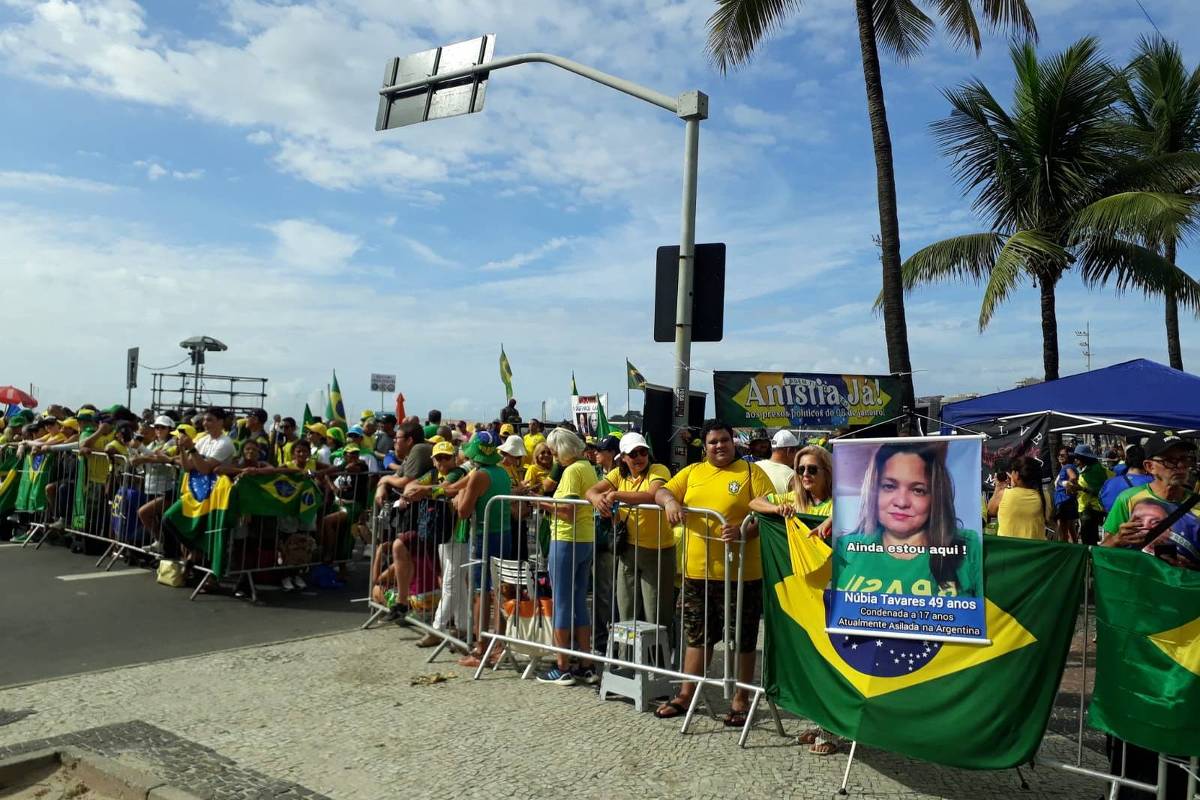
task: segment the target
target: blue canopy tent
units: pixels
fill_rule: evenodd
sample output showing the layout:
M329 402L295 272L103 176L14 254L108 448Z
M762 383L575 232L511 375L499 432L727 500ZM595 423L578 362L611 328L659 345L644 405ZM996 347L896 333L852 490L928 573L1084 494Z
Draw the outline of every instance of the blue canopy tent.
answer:
M941 417L947 431L952 426L967 427L984 423L1023 423L1035 417L1048 417L1050 432L1104 433L1119 434L1153 433L1165 428L1182 433L1200 430L1200 377L1144 359L1134 360L1043 383L996 393L943 406Z

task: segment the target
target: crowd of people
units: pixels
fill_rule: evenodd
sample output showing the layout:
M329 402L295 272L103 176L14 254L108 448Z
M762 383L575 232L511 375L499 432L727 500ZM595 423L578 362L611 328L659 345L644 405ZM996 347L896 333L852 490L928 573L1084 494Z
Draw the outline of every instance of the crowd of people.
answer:
M421 418L364 411L355 425L336 420L297 421L255 409L240 417L218 409L132 413L121 405L102 409L86 405L74 410L56 405L40 416L26 412L7 418L0 443L15 446L17 455L73 446L80 458L106 460L118 454L144 479L138 516L153 540L146 552L176 556L162 522L165 510L179 497L179 474L226 475L294 474L309 477L323 487L326 499L312 534L324 563L338 560L338 536L386 520L390 533L369 556L371 596L399 623L417 618L418 607L427 611L422 648L451 640L475 645L459 662L476 668L487 658L485 630L496 630L523 606L548 603L554 661L537 679L552 685L595 684L601 679L589 653L604 653L611 622L640 619L669 631L682 646L672 666L689 675L703 674L717 644L735 629L737 680L752 685L763 605L762 564L756 524L742 524L754 512L802 519L815 536L830 538L834 465L826 442L803 442L792 430L756 431L745 441L726 423L710 419L699 432L704 457L673 474L636 429L599 437L581 435L566 421L547 430L538 419L523 424L514 411L488 424L446 421L436 409ZM1043 463L1031 456L997 465L996 488L983 504L984 524L994 517L998 535L1143 549L1182 566L1191 565L1147 538L1158 522L1193 489L1196 445L1173 434L1159 434L1101 458L1084 442L1060 449L1058 475L1045 482ZM495 589L487 558L537 561L541 566L533 596ZM663 719L684 715L698 687L684 680L655 713ZM749 709L750 696L738 688L724 722L740 727ZM838 741L814 728L802 737L818 755L837 752ZM914 483L936 483L932 461L913 459ZM914 544L932 541L931 522L913 511ZM739 603L726 605L726 572L742 577ZM45 486L48 517L56 516L63 487ZM305 588L300 570L283 570L283 589ZM888 452L877 457L878 481L890 481ZM419 596L435 586L436 602L422 606Z

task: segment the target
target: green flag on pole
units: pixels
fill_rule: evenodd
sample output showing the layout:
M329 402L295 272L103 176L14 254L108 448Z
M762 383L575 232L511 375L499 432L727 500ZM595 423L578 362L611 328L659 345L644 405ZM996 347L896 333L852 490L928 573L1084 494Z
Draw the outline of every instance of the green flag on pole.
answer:
M328 425L337 422L345 429L347 421L342 398L336 375L336 371L333 372L332 383L329 392L327 407L327 418L325 421Z
M502 344L499 363L500 376L505 388L506 401L511 400L513 396L512 381L512 369Z
M596 437L602 438L619 431L609 423L603 404L598 396L597 401L597 418Z
M571 386L571 390L572 396L578 396L579 394L576 384L575 377L573 371L572 372L571 380L572 380Z
M1175 566L1140 551L1092 547L1097 624L1097 655L1095 687L1088 715L1091 726L1154 752L1200 757L1200 573Z
M984 536L984 578L989 645L826 633L826 596L832 570L831 549L799 520L760 515L759 524L763 569L765 623L764 684L767 694L781 706L841 735L874 747L941 764L968 769L1007 769L1029 762L1037 752L1049 718L1069 648L1082 591L1087 551L1072 544Z
M303 418L303 426L306 428L315 421L311 411L308 403L306 402L304 407Z
M628 389L639 390L644 390L647 381L637 368L627 359L626 363L627 367L628 384L627 385Z

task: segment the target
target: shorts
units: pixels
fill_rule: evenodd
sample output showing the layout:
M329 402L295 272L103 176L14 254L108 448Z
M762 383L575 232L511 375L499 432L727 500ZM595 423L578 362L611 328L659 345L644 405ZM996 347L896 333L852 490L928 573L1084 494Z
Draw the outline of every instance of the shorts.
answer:
M510 530L503 531L490 531L486 534L487 544L487 556L488 562L493 558L511 559L513 551L513 536ZM472 566L472 589L480 590L482 581L482 591L492 591L492 573L489 562ZM474 561L483 558L483 536L476 536L472 543L471 554Z
M725 584L723 580L688 579L684 579L682 600L683 604L682 616L686 642L689 647L706 647L715 645L724 639L724 594ZM757 647L758 632L763 610L762 580L744 580L741 607L735 610L741 623L741 635L737 643L737 653L753 653ZM736 581L730 581L731 607L736 605ZM734 636L735 623L731 621L730 637Z
M1072 497L1057 505L1054 514L1056 520L1065 521L1073 521L1079 519L1078 502L1076 498Z

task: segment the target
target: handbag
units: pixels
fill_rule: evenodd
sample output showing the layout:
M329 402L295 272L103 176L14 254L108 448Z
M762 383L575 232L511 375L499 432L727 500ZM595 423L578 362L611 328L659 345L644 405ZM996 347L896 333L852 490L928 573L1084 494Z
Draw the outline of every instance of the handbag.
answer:
M289 535L283 544L280 554L283 566L296 566L310 563L315 547L315 541L308 533L297 532Z
M424 544L439 545L448 542L453 531L453 519L450 512L450 505L444 501L428 500L420 504L417 515L417 531L418 537Z
M161 559L158 564L156 576L157 583L173 588L182 588L185 584L185 568L183 562L166 559Z

